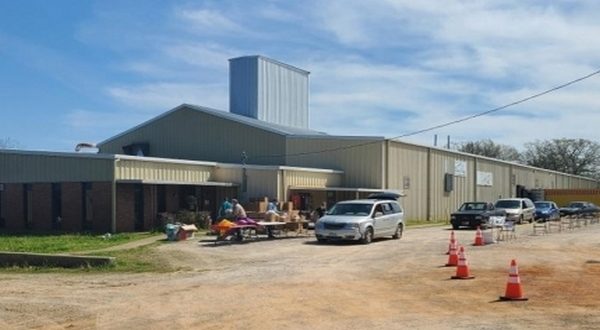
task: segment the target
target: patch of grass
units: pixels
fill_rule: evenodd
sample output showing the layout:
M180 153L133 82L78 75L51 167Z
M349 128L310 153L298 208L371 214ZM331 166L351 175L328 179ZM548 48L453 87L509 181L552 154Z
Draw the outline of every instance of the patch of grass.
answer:
M92 274L113 272L118 273L127 272L131 273L150 272L164 273L180 270L171 266L168 262L168 257L159 253L155 248L163 242L158 242L151 244L136 248L116 251L92 253L96 256L110 256L116 258L115 263L109 266L93 267L68 268L52 267L8 267L4 268L0 267L0 272L5 273L54 273L77 274L88 273Z
M103 272L171 272L179 270L170 266L168 262L168 256L159 253L156 248L156 247L165 242L157 242L152 244L132 249L94 253L94 255L101 256L108 256L117 258L112 266L101 267L92 269L93 270Z
M103 235L79 234L0 234L0 251L42 253L60 253L75 252L100 249L122 244L132 241L149 237L156 233L147 232L125 233L114 234L107 238Z

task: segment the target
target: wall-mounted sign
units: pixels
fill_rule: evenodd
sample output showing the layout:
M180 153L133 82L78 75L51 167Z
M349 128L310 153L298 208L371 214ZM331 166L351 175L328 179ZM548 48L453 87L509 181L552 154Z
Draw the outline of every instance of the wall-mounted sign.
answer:
M454 176L461 177L466 177L467 175L467 162L462 160L455 160L454 165Z
M493 173L489 172L477 171L477 185L480 186L493 186Z
M403 189L406 190L410 189L410 177L406 176L404 176L403 179Z

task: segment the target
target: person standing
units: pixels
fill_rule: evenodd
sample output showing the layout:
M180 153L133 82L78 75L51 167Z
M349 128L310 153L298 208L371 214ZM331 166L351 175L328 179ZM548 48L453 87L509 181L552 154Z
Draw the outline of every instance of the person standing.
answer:
M322 202L321 205L314 210L313 219L314 223L315 222L320 218L324 216L327 210L325 202Z

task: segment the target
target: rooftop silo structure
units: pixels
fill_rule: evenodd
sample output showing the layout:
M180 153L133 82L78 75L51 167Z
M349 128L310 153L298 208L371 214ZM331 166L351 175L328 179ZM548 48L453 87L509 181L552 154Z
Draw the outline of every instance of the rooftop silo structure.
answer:
M308 78L309 72L262 56L245 56L229 59L230 77L230 112L268 122L291 127L307 129L309 121L308 102Z

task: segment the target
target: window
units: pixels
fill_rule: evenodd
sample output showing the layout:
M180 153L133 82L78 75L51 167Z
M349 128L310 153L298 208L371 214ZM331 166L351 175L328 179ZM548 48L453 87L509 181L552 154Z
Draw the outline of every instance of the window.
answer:
M383 213L386 214L392 214L393 212L391 205L388 203L384 203L386 204L381 204L383 209Z
M339 203L334 206L327 214L334 215L365 215L365 216L370 214L372 206L372 204L354 203Z
M376 215L378 212L384 214L382 206L384 204L379 204L375 207L373 215Z
M23 213L25 228L30 230L33 226L32 211L32 185L30 184L24 184L23 187Z
M144 229L144 187L141 183L134 186L134 228L136 231L140 231Z
M61 229L62 215L62 188L60 183L51 183L51 197L52 217L51 221L52 225L52 229L57 230Z
M391 203L392 208L394 213L401 213L402 211L402 210L399 204L395 203Z
M3 218L3 214L2 210L3 202L2 196L3 192L3 186L4 185L0 184L0 228L4 228L5 226L5 219Z
M92 191L92 183L88 182L82 182L81 184L81 188L82 218L82 228L85 230L93 230L93 214Z

